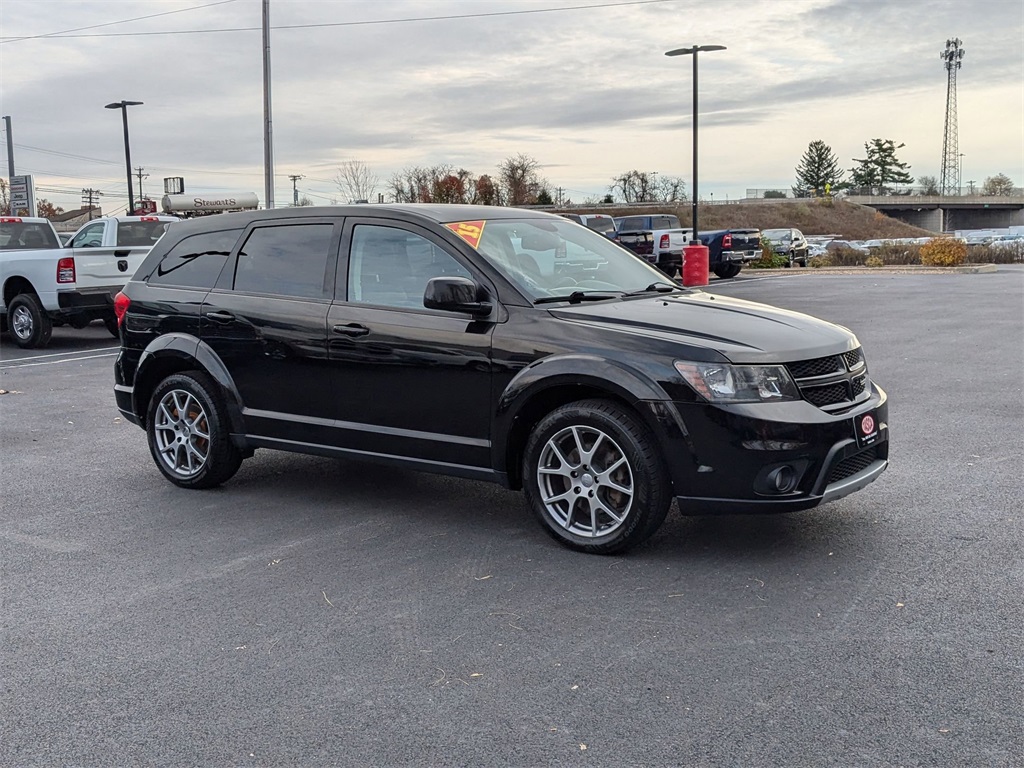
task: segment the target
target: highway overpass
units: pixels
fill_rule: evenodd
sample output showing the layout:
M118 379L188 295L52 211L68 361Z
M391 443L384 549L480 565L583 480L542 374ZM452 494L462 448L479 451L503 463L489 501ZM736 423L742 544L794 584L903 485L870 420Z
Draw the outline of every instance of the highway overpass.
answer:
M844 198L848 202L868 206L885 214L921 228L936 232L951 232L955 230L1003 228L1024 225L1024 196L961 196L955 197L908 195L890 195L886 196L848 196Z

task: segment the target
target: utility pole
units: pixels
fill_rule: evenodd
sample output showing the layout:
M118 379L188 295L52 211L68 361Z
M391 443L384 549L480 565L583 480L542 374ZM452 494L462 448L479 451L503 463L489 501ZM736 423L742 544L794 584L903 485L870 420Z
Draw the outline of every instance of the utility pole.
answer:
M98 202L97 198L103 194L103 193L95 189L89 188L82 190L82 202L88 206L89 216L90 222L94 216L92 214L95 207L95 202Z
M8 175L9 179L15 175L12 132L10 116L2 116L5 124L8 165Z
M289 175L289 179L293 182L293 206L298 206L297 181L305 177L304 176L295 174L297 175Z
M143 174L144 168L142 167L136 167L136 174L139 180L139 197L140 201L144 198L143 189L143 179L148 178L149 174Z
M269 0L262 0L263 77L264 125L264 165L265 187L265 208L271 209L275 208L274 195L273 131L272 126L271 81L270 37L270 19Z

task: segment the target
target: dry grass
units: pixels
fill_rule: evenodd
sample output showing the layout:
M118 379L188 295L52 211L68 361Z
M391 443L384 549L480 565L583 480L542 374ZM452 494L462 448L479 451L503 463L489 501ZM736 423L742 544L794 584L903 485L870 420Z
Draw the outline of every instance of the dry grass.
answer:
M699 227L703 230L735 228L753 228L764 229L784 227L796 227L806 235L838 235L842 239L857 240L920 237L936 234L891 218L866 207L841 201L808 200L788 203L754 202L740 202L699 206ZM597 206L594 210L614 216L636 215L645 211L675 213L684 227L690 226L692 208L688 202L644 209Z

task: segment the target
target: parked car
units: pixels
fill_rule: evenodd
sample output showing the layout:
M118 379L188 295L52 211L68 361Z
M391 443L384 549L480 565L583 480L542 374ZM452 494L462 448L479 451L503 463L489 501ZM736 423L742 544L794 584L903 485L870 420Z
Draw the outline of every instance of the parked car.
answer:
M827 251L842 250L842 249L858 251L865 254L869 254L869 249L860 242L840 239L835 239L828 242L825 247Z
M614 218L606 214L586 214L564 213L561 216L610 237L615 234L615 223Z
M183 488L208 488L226 482L258 447L349 458L500 483L524 491L529 506L547 533L566 546L593 553L623 552L658 530L674 497L683 513L796 511L811 508L864 488L888 467L887 395L870 378L861 345L852 331L799 313L683 288L599 234L547 213L503 208L422 204L293 208L218 215L176 224L155 247L115 301L122 345L115 364L115 400L123 417L145 429L152 458L167 480Z
M791 267L797 264L806 267L808 262L809 248L807 240L799 229L791 228L775 228L762 230L762 236L770 242L774 251L781 256L787 257L788 261L787 266Z
M698 238L709 250L709 269L721 279L730 279L739 274L743 266L761 257L761 231L753 228L738 228L698 232Z

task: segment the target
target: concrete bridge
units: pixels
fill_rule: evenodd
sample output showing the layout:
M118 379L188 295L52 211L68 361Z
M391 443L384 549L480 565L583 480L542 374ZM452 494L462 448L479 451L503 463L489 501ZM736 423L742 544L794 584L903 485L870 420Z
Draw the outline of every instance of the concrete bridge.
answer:
M979 195L951 197L911 195L894 195L890 196L846 196L846 201L871 207L889 216L921 228L936 232L950 232L956 230L1003 228L1024 225L1024 196L983 196Z

